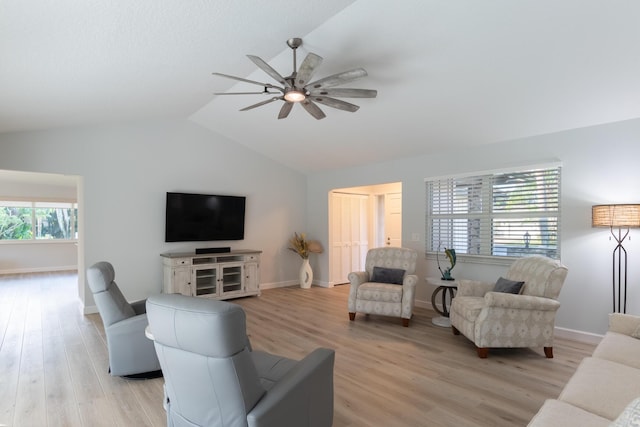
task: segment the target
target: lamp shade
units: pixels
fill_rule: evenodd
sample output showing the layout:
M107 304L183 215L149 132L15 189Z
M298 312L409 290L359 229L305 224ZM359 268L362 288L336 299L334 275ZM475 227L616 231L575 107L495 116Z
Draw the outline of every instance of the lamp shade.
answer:
M592 227L610 227L633 228L640 228L640 204L611 204L609 205L596 205L592 206Z

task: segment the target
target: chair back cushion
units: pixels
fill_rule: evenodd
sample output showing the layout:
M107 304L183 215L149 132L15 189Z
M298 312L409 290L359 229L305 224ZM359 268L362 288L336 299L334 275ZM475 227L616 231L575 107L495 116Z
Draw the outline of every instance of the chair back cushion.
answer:
M378 248L370 249L367 253L365 265L365 269L369 275L370 278L373 277L373 271L374 267L381 267L399 269L405 270L404 275L414 274L417 260L417 251L408 248L386 247Z
M507 280L524 281L524 287L521 294L524 295L536 296L557 299L565 279L568 272L567 268L558 261L547 257L539 256L531 256L517 259L512 264L508 270L506 276Z
M248 413L265 393L252 358L247 335L245 314L240 306L227 302L173 294L162 294L147 298L147 313L151 332L154 337L156 350L164 375L166 391L170 402L171 415L179 426L185 419L196 425L246 426Z
M117 322L134 316L135 312L132 306L128 303L115 282L115 274L113 266L107 262L98 262L87 269L87 280L97 306L105 328Z

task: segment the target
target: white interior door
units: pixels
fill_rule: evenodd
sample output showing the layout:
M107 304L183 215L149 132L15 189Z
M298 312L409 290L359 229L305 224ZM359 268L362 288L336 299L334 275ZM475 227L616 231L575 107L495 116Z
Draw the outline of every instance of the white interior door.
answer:
M398 247L402 245L402 193L389 193L385 195L385 218L384 222L385 242L385 246Z
M330 281L334 284L348 283L348 274L353 271L361 271L364 267L364 261L368 247L368 222L369 218L368 207L368 196L355 194L331 193L331 252Z

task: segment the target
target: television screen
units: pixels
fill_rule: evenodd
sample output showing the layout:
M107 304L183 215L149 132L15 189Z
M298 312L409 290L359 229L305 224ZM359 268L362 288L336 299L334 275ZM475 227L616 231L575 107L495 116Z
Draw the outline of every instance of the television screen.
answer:
M165 242L194 241L207 241L240 240L244 239L245 197L239 196L207 195L201 194L167 192L166 205Z

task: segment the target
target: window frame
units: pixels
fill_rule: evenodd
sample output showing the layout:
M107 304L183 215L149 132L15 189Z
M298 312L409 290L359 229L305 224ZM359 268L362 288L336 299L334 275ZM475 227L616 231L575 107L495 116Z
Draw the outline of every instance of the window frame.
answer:
M78 226L78 204L77 200L65 199L39 198L28 198L10 197L0 197L0 207L11 206L18 207L24 207L30 209L31 229L32 237L28 239L0 239L0 245L23 244L43 244L78 243L78 237L68 238L37 238L37 228L36 209L49 208L67 208L71 210L72 224L72 230L77 230ZM59 204L61 206L54 206Z
M505 218L505 213L494 215L492 198L493 186L492 178L497 175L512 173L525 173L538 170L557 170L557 195L558 201L557 210L554 217L557 224L556 236L555 259L561 259L561 210L562 164L558 161L546 163L522 165L513 167L458 174L428 177L424 179L425 183L425 239L424 246L426 259L437 259L439 254L437 248L430 248L433 243L432 232L432 214L431 207L433 202L430 198L430 183L447 181L452 180L477 179L482 181L481 190L482 197L489 201L489 211L484 211L473 215L468 212L460 214L460 218L465 219L472 216L479 218L489 233L481 238L483 244L491 250L494 234L490 225L494 219L501 219ZM478 254L472 254L457 252L457 258L462 261L474 263L497 265L510 265L514 259L526 255L497 255L484 253ZM513 215L507 212L506 216ZM440 252L445 249L441 247Z

